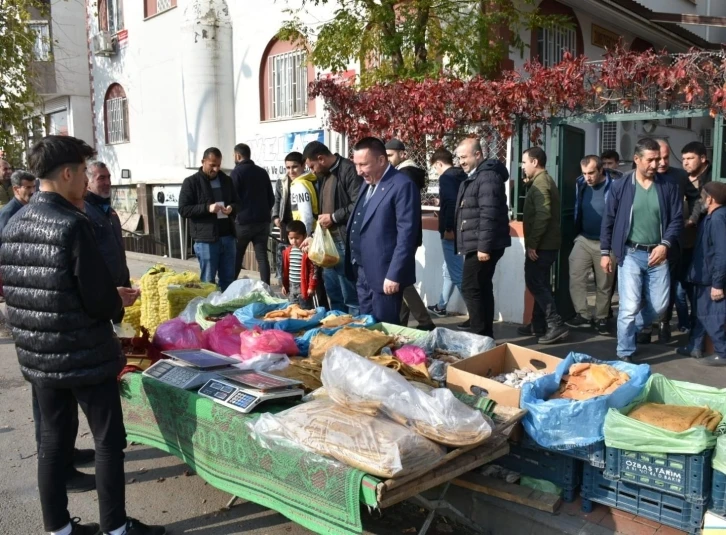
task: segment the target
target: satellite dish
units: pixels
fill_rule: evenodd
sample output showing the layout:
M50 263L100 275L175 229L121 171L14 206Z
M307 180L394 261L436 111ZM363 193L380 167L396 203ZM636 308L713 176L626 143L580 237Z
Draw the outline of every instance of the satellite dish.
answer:
M622 127L623 131L628 132L630 131L633 125L632 121L623 121L622 123Z
M650 121L644 121L643 126L643 131L648 134L652 134L655 131L658 124L658 120L652 120Z

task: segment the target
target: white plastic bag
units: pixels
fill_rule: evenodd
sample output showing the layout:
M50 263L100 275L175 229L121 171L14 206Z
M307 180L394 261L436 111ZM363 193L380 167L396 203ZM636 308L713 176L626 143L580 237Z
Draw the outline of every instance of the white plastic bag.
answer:
M374 414L379 410L395 421L410 427L418 433L436 442L455 447L481 443L492 434L493 423L480 412L467 406L456 398L447 388L434 389L428 394L413 386L395 371L374 363L341 347L333 347L326 354L322 368L321 379L331 399L337 403L363 413Z
M336 266L340 261L340 257L333 239L328 229L318 226L313 237L308 253L308 257L312 263L320 267L327 268Z
M441 459L446 453L442 447L406 428L381 416L375 417L361 414L323 399L302 404L275 415L266 413L250 425L253 432L262 438L264 443L270 440L287 441L291 440L308 449L337 460L375 476L387 478L403 475L427 467Z

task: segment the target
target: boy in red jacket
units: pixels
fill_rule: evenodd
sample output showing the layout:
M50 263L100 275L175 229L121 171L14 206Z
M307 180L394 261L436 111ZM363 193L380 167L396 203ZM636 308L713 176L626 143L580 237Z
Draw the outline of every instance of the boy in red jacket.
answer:
M313 309L313 298L317 282L315 267L309 259L307 254L301 250L300 246L307 237L305 224L301 221L295 220L286 225L290 246L284 250L282 264L283 269L282 286L282 294L288 297L291 303L299 305L303 309Z

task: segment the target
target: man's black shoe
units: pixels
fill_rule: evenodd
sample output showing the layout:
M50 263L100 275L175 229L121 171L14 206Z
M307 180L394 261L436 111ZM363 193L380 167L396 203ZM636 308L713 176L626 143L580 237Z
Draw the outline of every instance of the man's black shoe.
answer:
M71 524L72 528L71 535L101 535L100 525L96 523L80 524L81 519L77 517L71 518Z
M596 329L598 333L602 335L606 335L610 334L609 328L609 324L607 319L599 319L596 323Z
M74 449L73 458L73 465L83 465L92 463L95 459L95 451L92 449Z
M618 360L622 362L629 363L633 363L633 359L629 356L626 356L622 357L618 357Z
M710 355L712 356L705 357L698 362L700 362L705 365L715 367L726 366L726 357L722 357L718 355Z
M538 344L552 344L557 342L564 341L568 337L569 333L569 329L566 325L562 324L561 325L553 326L549 327L546 333L538 339Z
M146 525L137 520L130 518L127 518L126 531L126 535L166 535L166 530L164 526L156 526Z
M669 322L660 322L659 327L658 342L662 344L668 344L671 340L671 330Z
M696 349L690 350L686 347L680 347L676 349L676 353L679 355L696 359L702 359L704 356L701 350Z
M464 329L469 329L471 324L470 319L468 319L466 320L460 324L457 325L457 328Z
M565 322L569 327L578 328L591 326L592 323L590 319L588 319L578 313L575 317Z
M77 470L74 468L69 474L66 479L66 489L68 493L78 493L87 492L96 489L96 481L94 475L86 474Z
M642 345L651 343L651 337L652 333L649 331L641 331L641 332L637 334L636 339L637 344L641 344Z
M433 331L436 327L436 325L432 323L424 325L419 325L417 326L417 330L426 331Z
M524 325L517 328L518 333L523 336L540 336L545 334L547 330L540 328L535 328L532 323Z

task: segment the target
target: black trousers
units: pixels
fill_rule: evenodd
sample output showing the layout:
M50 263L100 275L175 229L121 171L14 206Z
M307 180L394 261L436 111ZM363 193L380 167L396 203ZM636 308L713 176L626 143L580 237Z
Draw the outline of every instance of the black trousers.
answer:
M680 245L676 242L668 251L668 256L667 258L669 266L670 283L669 298L669 302L665 312L659 320L670 323L672 317L676 299L677 287L681 266L684 261L682 257Z
M120 397L117 382L114 378L97 385L68 389L34 388L41 414L41 442L38 457L38 483L45 531L58 531L70 522L65 484L66 467L68 462L70 436L73 429L73 418L79 404L85 414L94 438L96 453L95 459L96 477L101 529L106 532L122 527L126 521L125 500L124 457L123 450L126 444Z
M550 326L558 326L562 324L562 319L558 313L550 279L551 268L558 256L558 250L537 250L538 260L532 261L528 256L525 260L525 283L527 288L533 296L535 302L532 317L532 325L538 330L545 329Z
M73 470L73 451L75 447L75 442L77 437L79 424L77 403L73 412L70 432L68 434L69 442L67 446L70 450L69 462L67 466L68 473ZM34 386L32 389L32 404L37 452L40 452L41 438L42 417L39 404L37 398Z
M270 285L270 268L268 256L268 241L270 233L270 223L256 223L254 224L240 225L236 223L236 233L237 245L235 269L235 276L238 277L243 265L245 253L249 244L252 243L259 269L260 279L267 284Z
M477 252L467 253L463 264L462 285L462 296L468 309L470 324L470 332L493 338L494 305L493 278L497 264L505 252L503 248L490 252L490 259L484 263L478 260Z
M426 307L421 298L416 288L413 285L403 289L403 301L400 314L400 325L407 327L409 322L409 318L412 313L417 322L419 327L429 327L433 325L433 322Z

